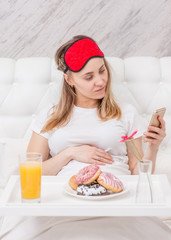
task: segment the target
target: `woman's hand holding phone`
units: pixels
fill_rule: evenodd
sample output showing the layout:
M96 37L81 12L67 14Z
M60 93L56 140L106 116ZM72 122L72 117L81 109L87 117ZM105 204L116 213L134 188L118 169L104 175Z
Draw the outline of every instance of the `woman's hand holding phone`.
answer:
M167 108L163 108L155 111L152 116L150 123L148 127L148 131L146 132L144 132L143 140L146 142L149 142L151 146L151 144L156 146L157 148L160 145L166 135L165 122L163 119L166 109Z

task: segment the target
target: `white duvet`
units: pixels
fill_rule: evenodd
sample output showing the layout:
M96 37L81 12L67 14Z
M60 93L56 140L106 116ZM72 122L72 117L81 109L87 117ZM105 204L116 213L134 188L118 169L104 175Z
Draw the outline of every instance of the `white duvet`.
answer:
M74 240L104 240L108 239L125 240L171 240L171 229L164 224L161 220L155 217L87 217L89 218L83 217L5 217L3 223L0 236L0 239L5 240L69 240L67 239Z

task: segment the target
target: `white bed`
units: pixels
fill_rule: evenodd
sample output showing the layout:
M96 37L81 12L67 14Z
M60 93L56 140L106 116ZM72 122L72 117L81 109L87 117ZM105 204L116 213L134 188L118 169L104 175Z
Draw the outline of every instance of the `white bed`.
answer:
M31 134L31 127L37 114L49 103L57 103L62 83L62 73L57 70L53 59L47 58L24 58L16 60L7 58L0 58L0 150L0 196L7 182L7 181L12 174L18 174L19 154L25 151ZM113 80L112 87L115 95L118 100L128 102L134 105L140 114L145 130L147 126L153 111L158 108L166 106L167 111L165 116L167 135L160 148L157 159L155 174L166 174L171 184L171 130L171 106L170 102L171 86L171 57L165 57L160 59L153 57L131 57L124 59L109 57L107 59L112 69ZM93 220L91 219L85 223L84 221L76 221L70 222L69 228L74 229L74 224L78 224L80 229L91 222L99 229L100 224L105 224L105 218ZM117 225L119 221L125 221L130 224L138 221L141 226L143 219L132 218L131 220L126 217L112 218L113 224ZM50 223L58 223L68 221L68 219L62 220L58 218L54 219L49 217L46 220L42 218L39 223L41 227L39 233L45 230L43 221ZM27 225L29 221L34 226L36 220L28 218L24 218L23 223ZM171 226L171 219L162 217L164 223ZM4 221L3 229L10 226L9 222ZM45 232L40 239L48 239ZM10 221L15 224L14 215ZM104 234L99 234L99 239ZM63 223L60 229L65 226ZM125 229L128 235L130 232ZM154 231L156 235L158 231ZM3 148L6 151L3 153ZM17 231L17 226L14 230ZM132 236L133 239L137 236ZM54 228L50 230L53 232ZM32 239L39 239L35 237ZM145 223L148 225L148 221Z

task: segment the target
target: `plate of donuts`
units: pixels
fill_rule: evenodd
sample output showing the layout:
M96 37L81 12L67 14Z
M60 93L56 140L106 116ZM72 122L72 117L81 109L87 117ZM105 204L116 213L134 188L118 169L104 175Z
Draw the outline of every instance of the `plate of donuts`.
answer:
M72 176L66 184L64 185L64 189L66 193L72 196L79 198L93 200L105 199L114 197L119 196L124 194L129 190L126 184L123 184L123 182L113 174L106 172L102 172L99 166L94 164L92 164L87 166L80 170L77 174Z
M70 186L68 182L66 184L65 182L64 189L65 193L66 193L71 196L82 199L91 200L98 200L107 199L115 197L117 197L126 193L126 191L127 193L129 189L124 183L124 187L122 191L117 193L118 192L114 192L107 190L106 193L94 195L82 195L77 192L77 190L73 190ZM81 188L81 185L80 186Z

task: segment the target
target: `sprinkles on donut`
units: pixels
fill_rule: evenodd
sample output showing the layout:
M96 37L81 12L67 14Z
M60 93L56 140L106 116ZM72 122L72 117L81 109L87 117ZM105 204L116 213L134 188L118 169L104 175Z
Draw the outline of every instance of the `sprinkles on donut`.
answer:
M75 179L76 183L78 184L82 184L86 185L91 183L97 179L101 172L101 170L99 166L95 164L91 164L93 165L89 165L85 167L78 172L78 174L76 174Z

